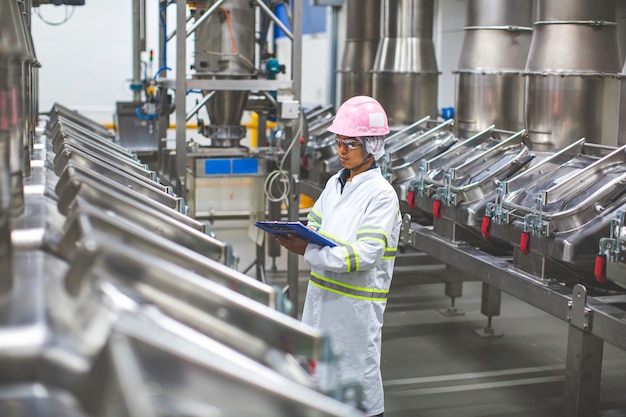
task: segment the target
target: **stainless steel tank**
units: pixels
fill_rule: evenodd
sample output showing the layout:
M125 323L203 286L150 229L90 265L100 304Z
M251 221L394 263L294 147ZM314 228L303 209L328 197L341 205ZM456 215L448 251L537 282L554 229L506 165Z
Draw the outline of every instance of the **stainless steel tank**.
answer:
M425 115L437 115L438 71L432 37L433 32L434 0L384 0L382 11L382 31L373 68L373 87L374 95L387 111L390 125L397 129L412 123Z
M617 144L618 113L620 88L619 79L622 66L618 47L615 0L594 1L542 0L538 4L538 20L534 25L532 42L524 73L526 80L525 123L534 150L554 151L560 149L581 137L585 137L590 142L613 146Z
M342 61L338 73L340 84L340 102L357 95L373 95L372 74L372 69L380 37L380 24L381 0L347 0L345 5L347 18L346 29L346 37Z
M498 0L469 0L467 4L467 17L462 50L456 75L456 95L455 114L456 130L459 137L466 138L493 125L505 130L518 131L523 128L524 112L524 79L521 73L525 67L532 36L532 22L533 0L518 1Z
M194 76L200 79L210 79L223 80L234 79L239 80L251 78L256 71L254 66L255 30L255 9L252 2L245 0L225 0L222 5L200 24L195 33L195 57L193 66L196 72ZM211 120L204 133L213 140L211 145L223 147L237 146L239 139L245 137L246 129L240 124L249 91L217 90L206 106ZM196 6L192 11L192 16L197 20L215 4L216 0L195 1ZM205 96L212 91L202 90Z
M23 185L24 173L23 169L24 163L23 135L22 90L23 81L21 70L22 64L27 57L28 53L22 19L16 1L2 1L0 5L0 129L9 131L9 160L11 197L10 202L10 211L14 216L22 213L24 209L24 196Z

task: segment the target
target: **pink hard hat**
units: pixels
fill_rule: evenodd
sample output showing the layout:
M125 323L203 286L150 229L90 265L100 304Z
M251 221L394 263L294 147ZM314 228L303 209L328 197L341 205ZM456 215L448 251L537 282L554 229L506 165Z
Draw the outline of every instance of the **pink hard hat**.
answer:
M327 130L336 134L348 137L379 136L385 135L390 132L387 115L381 104L373 98L368 96L355 96L345 101L338 110L331 125Z

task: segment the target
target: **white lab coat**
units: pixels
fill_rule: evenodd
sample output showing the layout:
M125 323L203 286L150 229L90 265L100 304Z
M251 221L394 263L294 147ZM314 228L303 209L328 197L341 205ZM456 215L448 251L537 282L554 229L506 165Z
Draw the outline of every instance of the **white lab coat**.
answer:
M357 382L364 387L364 405L368 415L376 415L384 412L384 397L380 367L382 326L387 294L390 287L401 223L401 218L398 199L394 189L382 175L379 168L372 168L354 177L351 182L347 182L342 193L339 178L340 172L331 177L311 211L308 224L339 244L335 247L323 247L309 243L303 258L311 267L311 275L305 300L302 321L319 329L330 336L333 343L340 351L340 357L335 370L320 364L317 371L322 389L328 389L324 384ZM336 381L331 380L334 374Z

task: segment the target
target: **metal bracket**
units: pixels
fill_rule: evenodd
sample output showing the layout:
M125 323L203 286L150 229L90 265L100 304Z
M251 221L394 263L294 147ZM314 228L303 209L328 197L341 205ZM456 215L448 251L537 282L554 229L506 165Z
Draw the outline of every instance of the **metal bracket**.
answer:
M437 188L436 192L435 199L443 202L447 206L456 206L456 194L451 191L451 181L454 175L454 171L451 169L449 169L444 176L444 186Z
M411 238L411 222L412 218L410 214L406 213L408 214L404 214L402 224L401 226L400 241L408 245L412 245Z
M607 260L614 263L623 263L625 258L624 250L622 248L622 243L621 230L625 220L625 214L620 209L615 218L611 220L610 231L610 238L601 238L599 242L599 254L607 253Z
M547 193L543 191L536 194L534 200L533 209L533 213L526 214L524 217L524 231L539 236L548 236L551 232L549 225L549 223L544 221L542 215L542 210L547 198Z
M497 224L509 224L509 210L502 207L504 197L508 192L508 182L504 181L500 181L495 191L496 193L496 199L494 203L488 203L486 206L486 210L485 215L492 218L492 221Z
M424 184L424 180L427 171L426 162L424 162L419 166L417 176L417 194L419 197L423 197L424 195L425 188Z
M572 299L568 303L568 310L567 319L570 324L587 332L591 331L592 323L592 310L586 306L587 294L586 288L582 284L578 284L573 287Z

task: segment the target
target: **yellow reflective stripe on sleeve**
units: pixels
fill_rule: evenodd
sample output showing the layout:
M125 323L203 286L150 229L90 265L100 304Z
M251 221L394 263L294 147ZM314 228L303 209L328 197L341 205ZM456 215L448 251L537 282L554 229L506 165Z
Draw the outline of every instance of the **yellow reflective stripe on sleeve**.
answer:
M388 290L372 289L371 288L357 287L327 278L321 276L312 272L309 282L321 289L345 296L360 299L372 301L386 301L387 299Z
M388 237L386 233L378 231L366 230L357 232L357 241L362 240L376 240L382 242L385 247L388 242Z
M382 258L384 260L394 260L396 256L397 252L397 248L385 248L385 251Z

